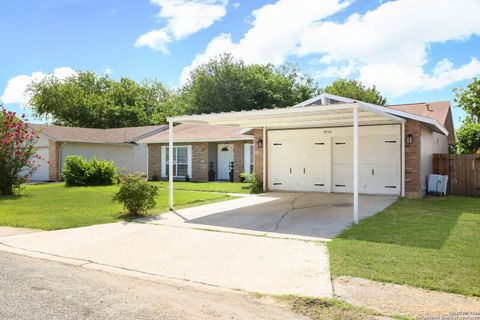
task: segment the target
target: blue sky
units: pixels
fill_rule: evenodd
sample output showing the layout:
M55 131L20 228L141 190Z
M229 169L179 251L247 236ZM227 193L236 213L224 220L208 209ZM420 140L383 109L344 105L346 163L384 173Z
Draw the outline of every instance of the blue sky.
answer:
M389 103L401 103L442 100L453 100L452 88L466 85L473 76L480 74L480 21L477 14L480 10L480 0L400 0L396 1L294 0L264 1L206 0L139 0L135 1L117 0L41 0L0 0L0 39L2 44L0 52L0 97L9 109L28 113L28 106L22 106L22 89L29 80L41 78L57 69L56 74L61 77L70 74L71 70L90 70L100 73L108 72L114 78L127 76L137 80L154 77L169 86L179 86L188 76L189 70L211 57L227 51L249 63L297 63L303 72L312 75L323 87L338 77L358 78L367 84L375 84L388 99ZM454 107L454 120L463 114Z

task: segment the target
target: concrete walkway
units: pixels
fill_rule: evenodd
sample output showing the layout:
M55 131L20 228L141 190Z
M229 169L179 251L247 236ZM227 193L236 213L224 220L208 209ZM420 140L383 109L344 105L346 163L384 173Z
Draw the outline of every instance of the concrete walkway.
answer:
M327 250L323 243L254 236L139 223L114 223L80 228L25 234L0 238L0 250L60 261L92 268L126 273L143 274L183 280L227 288L270 294L292 294L309 296L330 297L332 293Z
M43 231L41 230L25 228L20 228L4 226L0 226L0 237L10 236L14 235L31 233L36 232Z

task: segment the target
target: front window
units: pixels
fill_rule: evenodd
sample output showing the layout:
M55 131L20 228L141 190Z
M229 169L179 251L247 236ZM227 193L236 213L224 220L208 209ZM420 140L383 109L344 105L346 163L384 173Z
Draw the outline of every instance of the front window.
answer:
M244 146L244 172L248 174L254 172L254 145L249 143L246 143Z
M249 161L250 165L250 173L254 172L254 148L253 144L251 144L249 145L250 151L250 157Z
M173 146L173 177L181 177L190 176L189 172L190 146ZM169 148L164 146L164 164L165 164L162 176L168 177L169 171Z

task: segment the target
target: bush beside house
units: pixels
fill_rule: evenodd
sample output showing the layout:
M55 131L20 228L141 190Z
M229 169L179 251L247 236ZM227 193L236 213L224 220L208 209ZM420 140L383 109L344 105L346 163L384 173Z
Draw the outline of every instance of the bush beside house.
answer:
M117 173L117 169L112 161L104 161L98 160L94 157L89 161L79 156L68 156L66 159L65 168L63 171L63 175L67 186L83 186L106 185L111 185L115 183L118 175Z

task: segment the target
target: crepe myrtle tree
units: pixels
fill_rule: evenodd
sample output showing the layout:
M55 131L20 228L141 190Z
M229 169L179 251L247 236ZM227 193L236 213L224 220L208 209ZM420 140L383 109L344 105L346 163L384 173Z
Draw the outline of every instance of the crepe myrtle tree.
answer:
M35 154L35 145L39 137L37 133L29 127L25 114L18 118L15 112L9 111L1 106L0 119L0 195L11 195L17 192L21 184L28 180L39 166L38 161L41 157Z

